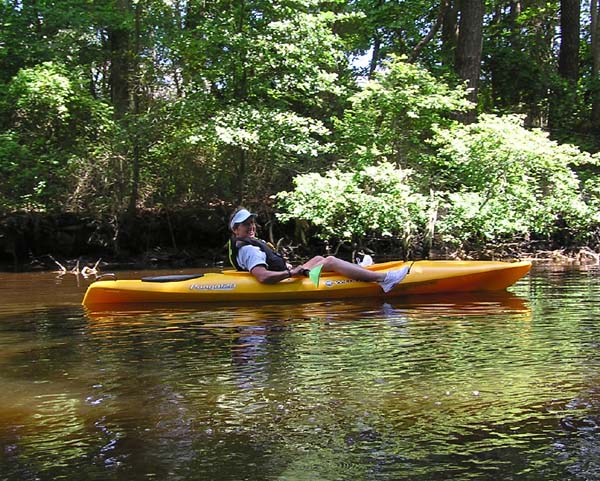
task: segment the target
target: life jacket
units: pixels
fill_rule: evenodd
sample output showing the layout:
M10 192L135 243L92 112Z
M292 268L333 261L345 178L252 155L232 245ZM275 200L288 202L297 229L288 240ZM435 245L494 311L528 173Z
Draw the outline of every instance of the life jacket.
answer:
M233 237L228 240L228 251L230 264L239 271L246 271L237 263L237 256L240 248L246 245L251 245L260 248L266 255L267 269L274 271L283 271L287 270L287 264L283 256L277 252L267 243L259 239L246 237Z

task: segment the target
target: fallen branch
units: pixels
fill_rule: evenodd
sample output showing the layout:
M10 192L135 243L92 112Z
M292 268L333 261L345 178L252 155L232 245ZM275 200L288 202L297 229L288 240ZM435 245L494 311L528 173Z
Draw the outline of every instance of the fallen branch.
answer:
M51 254L47 256L59 267L59 271L54 271L61 276L68 273L73 274L77 276L81 275L86 278L93 275L98 275L99 271L100 273L99 265L102 259L100 258L97 260L93 267L85 266L82 268L80 268L80 259L77 260L76 264L73 268L69 270L62 264L55 259Z
M60 270L56 272L60 273L65 274L67 273L67 271L66 267L57 261L53 256L49 255L49 257L53 262L57 264Z
M582 248L577 255L577 257L578 261L584 263L587 259L592 258L595 262L596 265L600 265L600 253L598 253L586 248Z
M101 261L101 258L96 261L95 265L91 268L87 266L86 266L81 270L81 274L86 278L92 275L97 275L99 271L98 266Z
M79 266L80 262L78 258L76 265L70 272L71 273L77 275L81 272L80 271Z

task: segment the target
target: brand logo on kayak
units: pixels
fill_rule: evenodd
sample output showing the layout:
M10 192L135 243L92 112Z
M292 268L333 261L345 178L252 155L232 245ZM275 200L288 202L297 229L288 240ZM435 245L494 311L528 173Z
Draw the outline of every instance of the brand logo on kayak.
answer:
M334 280L336 281L329 280L325 282L325 286L328 287L332 287L336 285L341 285L353 283L357 282L357 281L350 279L345 279L341 280Z
M206 285L200 284L191 284L189 288L191 290L197 290L202 291L207 290L211 291L216 290L232 290L236 288L236 283L222 283L220 284L210 284Z

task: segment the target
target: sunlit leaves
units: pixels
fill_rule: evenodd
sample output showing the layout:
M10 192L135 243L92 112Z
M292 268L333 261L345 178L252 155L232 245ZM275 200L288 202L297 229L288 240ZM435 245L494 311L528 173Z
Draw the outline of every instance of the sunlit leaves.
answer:
M426 139L430 137L434 125L448 126L452 124L451 114L465 109L470 105L465 99L465 91L458 89L453 89L416 65L408 63L402 58L395 57L386 64L385 70L350 99L351 107L345 110L343 118L337 123L337 128L343 139L341 146L342 152L350 164L359 165L385 160L412 167L422 153L427 151Z
M77 184L89 173L87 169L88 155L95 147L99 137L111 132L110 110L106 105L92 99L76 79L61 65L48 62L32 68L20 70L8 86L1 106L5 128L0 134L0 174L5 181L0 188L0 206L9 209L27 208L32 209L51 209L60 206L64 208Z
M323 94L340 91L336 70L344 58L341 44L330 28L336 17L330 12L310 11L315 2L301 1L296 2L255 0L251 2L226 2L219 8L220 1L208 6L202 17L202 21L191 31L182 33L185 43L180 43L180 54L186 61L182 68L197 87L208 86L211 92L219 92L219 97L226 101L277 101L282 102L299 101L306 105L323 103Z
M527 236L550 237L560 230L569 231L583 239L586 233L579 230L592 218L593 212L583 199L581 183L571 166L591 162L591 157L573 146L552 142L543 131L523 129L520 118L483 115L478 123L458 126L450 130L438 129L434 141L438 149L437 169L440 174L436 182L439 193L446 201L438 227L443 240L462 243L468 240L490 241L505 238Z
M354 172L345 172L337 169L331 170L323 175L314 173L297 176L294 180L294 190L290 192L282 192L277 195L278 202L284 213L278 214L281 220L305 220L317 227L318 235L325 239L332 238L347 240L355 240L367 235L392 236L405 239L421 228L424 221L426 199L415 191L410 178L412 172L399 169L388 163L383 163L377 166L369 166Z
M281 152L292 154L314 156L327 150L327 146L320 143L318 137L328 135L328 130L320 121L303 117L289 111L254 108L248 105L240 105L232 108L219 114L215 121L215 133L218 141L228 145L238 146L248 150L261 149L272 153Z
M8 94L15 103L15 114L18 121L31 125L36 125L40 127L50 127L57 122L65 121L69 116L68 104L73 94L71 83L66 74L59 66L51 63L45 63L31 69L21 70L9 85Z

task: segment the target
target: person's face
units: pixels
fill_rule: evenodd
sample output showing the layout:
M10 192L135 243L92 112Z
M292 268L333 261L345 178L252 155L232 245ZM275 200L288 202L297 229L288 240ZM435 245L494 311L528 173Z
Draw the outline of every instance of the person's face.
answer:
M253 216L244 221L243 223L237 224L233 231L237 237L256 237L256 224Z

